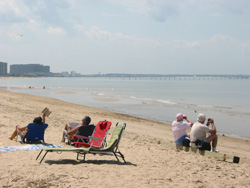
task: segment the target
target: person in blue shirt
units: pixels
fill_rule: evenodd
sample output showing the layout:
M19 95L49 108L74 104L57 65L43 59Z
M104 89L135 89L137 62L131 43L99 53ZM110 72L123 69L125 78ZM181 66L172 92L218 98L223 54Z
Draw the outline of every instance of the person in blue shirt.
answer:
M31 123L26 126L22 127L19 125L17 125L15 130L11 136L10 135L9 139L12 140L17 136L18 131L22 132L21 133L21 136L26 138L29 141L34 141L43 140L44 142L44 133L46 129L48 126L49 125L45 123L45 114L43 114L42 117L36 117L33 121L33 123Z

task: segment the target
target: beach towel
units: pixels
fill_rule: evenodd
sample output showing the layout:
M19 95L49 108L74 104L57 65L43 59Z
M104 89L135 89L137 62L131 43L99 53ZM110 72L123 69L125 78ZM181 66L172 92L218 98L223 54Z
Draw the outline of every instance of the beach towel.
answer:
M25 151L39 150L43 147L56 148L62 148L62 146L56 146L52 144L35 144L31 145L13 146L0 146L0 152L14 151L27 150Z

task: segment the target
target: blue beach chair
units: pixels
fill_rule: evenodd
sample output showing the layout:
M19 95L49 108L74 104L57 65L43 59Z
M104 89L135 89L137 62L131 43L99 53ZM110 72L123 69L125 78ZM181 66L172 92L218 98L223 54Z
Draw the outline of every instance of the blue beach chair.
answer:
M18 132L17 136L18 135L16 139L17 139L19 135L21 138L21 143L30 142L37 142L42 141L43 143L45 142L44 139L44 135L46 128L47 130L48 124L38 125L34 123L30 123L27 127L27 132L25 136L21 136L23 135L23 132L22 131L18 131Z

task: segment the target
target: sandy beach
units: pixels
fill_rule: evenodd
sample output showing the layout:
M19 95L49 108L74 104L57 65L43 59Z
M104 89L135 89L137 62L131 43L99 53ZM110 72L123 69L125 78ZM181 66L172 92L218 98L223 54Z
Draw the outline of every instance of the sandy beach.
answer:
M72 152L56 153L48 153L45 159L41 164L35 160L40 150L28 151L18 151L0 152L0 159L1 163L0 174L0 187L109 187L201 187L250 187L250 141L220 136L217 149L222 153L240 157L240 164L230 163L206 157L190 152L181 151L174 148L167 147L161 143L168 142L173 143L173 136L170 125L148 120L89 107L85 106L68 103L54 99L23 94L12 93L4 90L0 90L0 112L1 116L0 123L0 138L1 146L21 146L22 143L7 139L14 130L16 125L24 126L33 121L34 117L40 116L43 109L47 107L53 112L46 120L49 126L45 134L45 139L46 143L52 144L65 147L71 147L61 141L63 128L66 122L80 122L83 116L87 115L91 117L94 124L101 120L110 120L112 124L109 136L117 122L126 122L127 126L119 147L121 151L124 155L127 163L117 162L114 156L87 155L85 162L76 160L76 154Z

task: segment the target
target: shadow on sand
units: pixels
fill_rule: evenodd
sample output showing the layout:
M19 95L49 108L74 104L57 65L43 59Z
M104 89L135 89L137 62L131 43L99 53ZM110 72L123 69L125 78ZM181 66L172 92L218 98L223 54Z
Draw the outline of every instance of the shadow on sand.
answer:
M50 165L58 165L62 164L67 165L67 164L71 165L88 164L94 164L98 165L107 164L114 165L112 164L121 165L128 165L137 166L137 165L130 162L125 162L127 163L117 161L115 160L88 160L84 161L80 160L67 159L63 159L61 160L49 160L43 161L46 163Z

